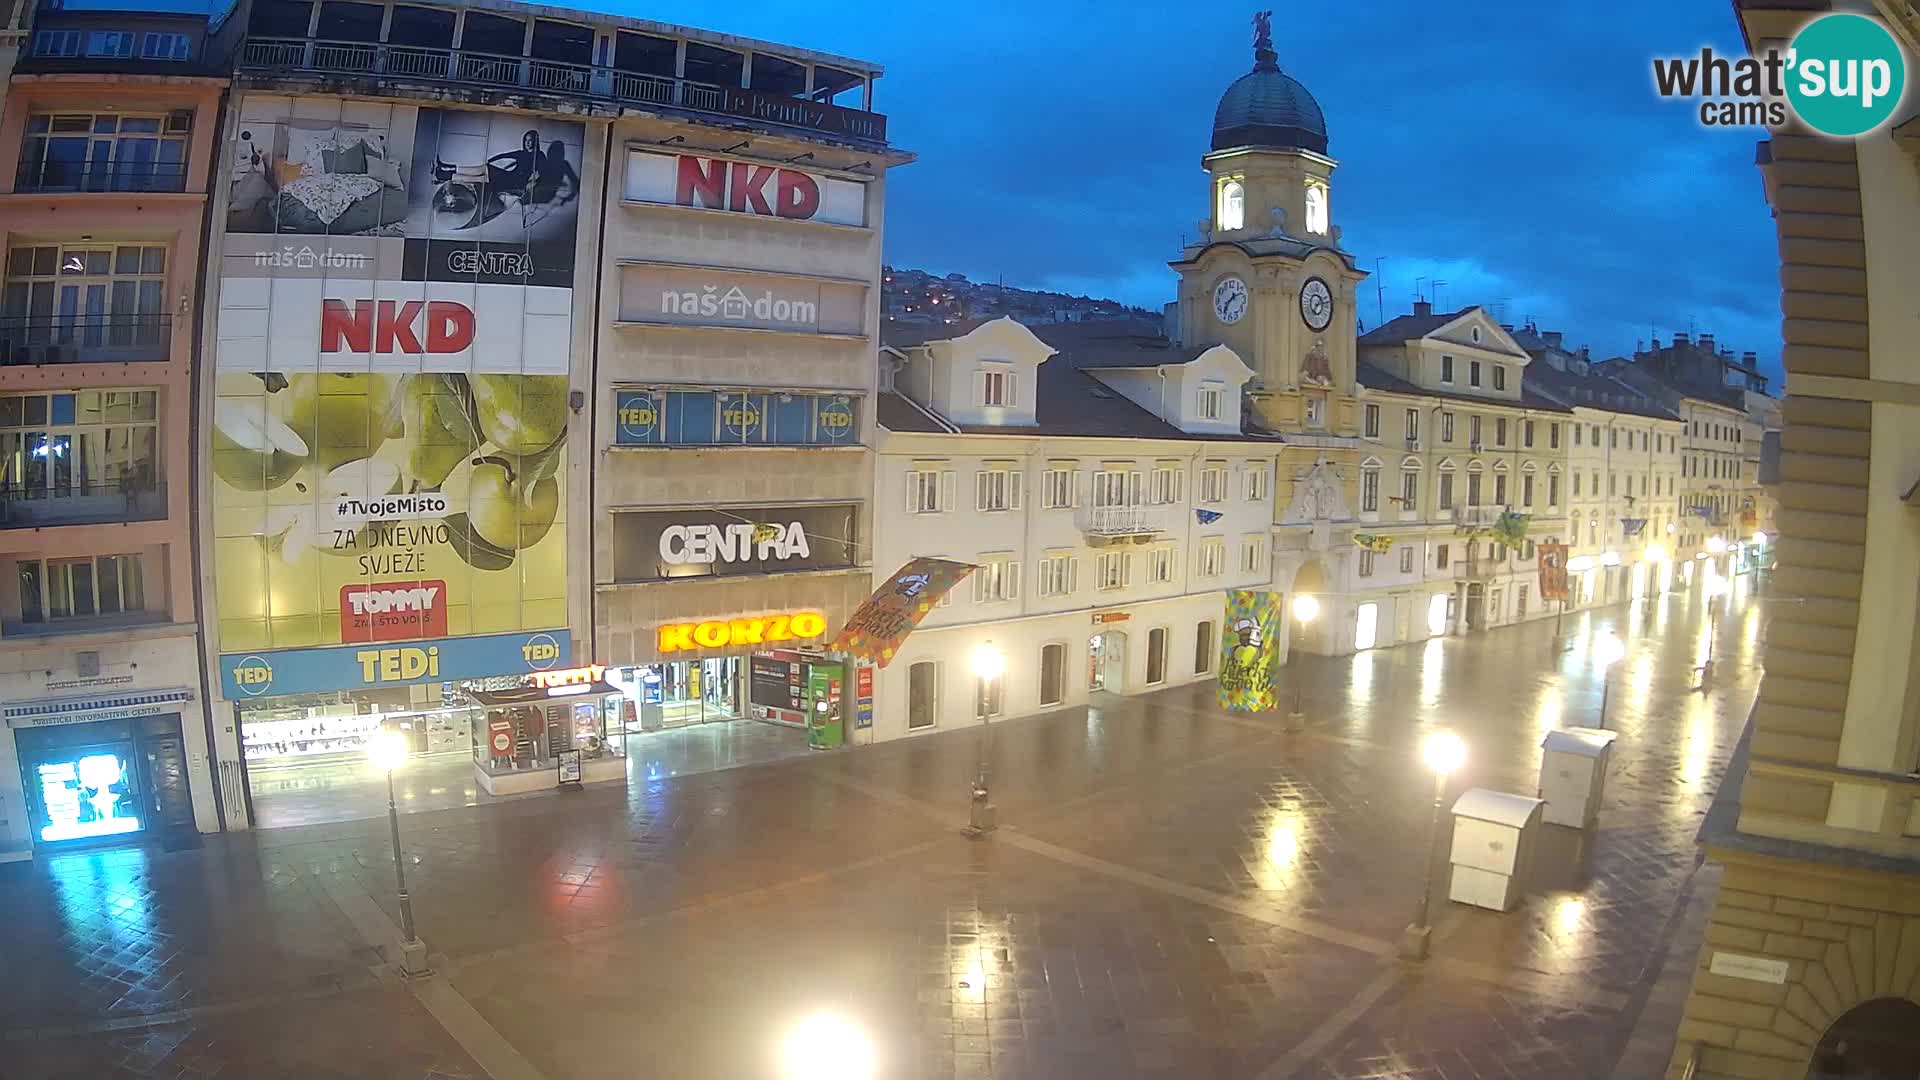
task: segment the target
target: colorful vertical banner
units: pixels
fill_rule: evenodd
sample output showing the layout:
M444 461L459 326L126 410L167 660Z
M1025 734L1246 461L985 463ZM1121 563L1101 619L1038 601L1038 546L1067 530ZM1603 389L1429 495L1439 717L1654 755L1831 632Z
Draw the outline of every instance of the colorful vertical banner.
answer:
M919 558L904 565L854 612L829 648L875 663L883 669L890 663L901 644L940 599L976 568L972 565L936 558Z
M1228 710L1248 712L1270 711L1276 708L1274 677L1278 634L1280 629L1280 596L1276 592L1233 590L1227 593L1218 694L1219 703Z
M1542 599L1564 601L1569 599L1567 563L1568 559L1568 545L1560 543L1542 543L1537 546L1540 591Z

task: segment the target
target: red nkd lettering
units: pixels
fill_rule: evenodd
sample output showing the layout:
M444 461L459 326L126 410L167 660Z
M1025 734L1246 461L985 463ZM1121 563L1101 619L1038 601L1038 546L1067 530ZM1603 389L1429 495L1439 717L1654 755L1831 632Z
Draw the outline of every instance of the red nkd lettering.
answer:
M766 197L766 186L779 170L772 166L755 166L737 162L732 164L728 204L729 209L738 212L750 212L758 215L771 216L774 212Z
M476 332L474 312L466 305L451 301L391 301L354 300L351 308L342 300L324 299L321 313L320 346L321 353L356 352L449 354L471 349ZM415 325L423 320L425 335L425 347Z
M812 218L820 207L820 189L813 177L805 173L782 169L779 174L776 191L776 213L783 218L804 220Z
M724 208L728 163L717 159L706 159L683 155L678 158L675 202L684 206L719 209Z

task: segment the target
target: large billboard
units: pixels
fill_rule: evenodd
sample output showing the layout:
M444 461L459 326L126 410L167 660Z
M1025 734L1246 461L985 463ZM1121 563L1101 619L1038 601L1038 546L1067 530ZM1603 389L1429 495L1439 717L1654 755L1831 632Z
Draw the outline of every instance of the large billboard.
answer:
M565 492L573 288L583 131L580 124L505 113L255 95L240 103L224 223L210 455L219 647L226 654L566 628Z

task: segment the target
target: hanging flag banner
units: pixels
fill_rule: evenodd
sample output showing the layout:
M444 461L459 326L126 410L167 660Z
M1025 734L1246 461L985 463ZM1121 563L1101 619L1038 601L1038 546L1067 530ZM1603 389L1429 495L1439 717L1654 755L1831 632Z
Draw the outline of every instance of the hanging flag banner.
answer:
M1265 591L1232 590L1227 592L1220 675L1218 681L1218 700L1222 707L1233 711L1252 712L1272 711L1276 706L1274 674L1279 626L1279 594Z
M1568 545L1560 543L1542 543L1538 547L1539 581L1540 592L1543 599L1564 601L1569 598L1567 565L1568 557Z
M1631 539L1641 534L1648 523L1648 518L1621 518L1623 539Z
M904 565L854 612L829 648L847 653L857 659L871 661L883 668L890 663L899 647L938 601L975 569L975 565L934 558L918 558Z
M1195 508L1195 514L1196 520L1203 525L1211 524L1217 521L1223 516L1221 512L1209 510L1201 508Z
M1395 541L1392 536L1377 534L1355 533L1352 539L1356 546L1375 553L1383 553L1391 549Z
M1716 514L1716 509L1710 505L1697 505L1689 508L1691 513L1705 520L1711 520Z
M1530 521L1530 515L1507 511L1500 515L1493 529L1492 540L1516 551L1522 550L1526 544Z

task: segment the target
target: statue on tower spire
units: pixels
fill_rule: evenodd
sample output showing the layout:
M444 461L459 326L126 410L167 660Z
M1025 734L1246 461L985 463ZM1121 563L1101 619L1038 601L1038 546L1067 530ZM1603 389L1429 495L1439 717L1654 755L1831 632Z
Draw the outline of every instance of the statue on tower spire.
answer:
M1255 70L1277 70L1277 53L1273 47L1271 28L1272 10L1254 12L1253 16L1254 40Z

